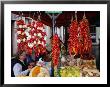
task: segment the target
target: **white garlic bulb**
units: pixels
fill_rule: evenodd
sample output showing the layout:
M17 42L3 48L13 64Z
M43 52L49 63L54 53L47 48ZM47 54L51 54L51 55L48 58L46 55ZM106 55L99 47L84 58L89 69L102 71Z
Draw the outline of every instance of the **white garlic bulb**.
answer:
M21 31L17 31L17 34L21 34Z
M17 43L20 43L22 41L19 39L17 39Z
M24 38L23 41L24 42L27 40Z
M23 26L21 25L19 25L19 28L23 28Z

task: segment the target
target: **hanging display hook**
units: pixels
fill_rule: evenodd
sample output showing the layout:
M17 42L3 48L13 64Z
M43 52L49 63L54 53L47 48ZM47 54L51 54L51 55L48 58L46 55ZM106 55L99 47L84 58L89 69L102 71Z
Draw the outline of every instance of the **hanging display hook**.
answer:
M83 18L85 19L86 18L85 11L84 12Z
M73 20L73 14L71 17L71 23Z
M77 11L75 11L75 18L77 21Z
M20 15L21 21L22 19L23 12L21 10Z
M30 10L29 13L29 18L31 18L30 15Z
M29 15L28 19L29 17L28 23L31 22L31 20L30 22L31 16L30 15L31 11L29 11Z
M20 17L21 15L19 10L19 15L18 20L20 20Z
M20 11L19 14L19 20L22 19L22 11Z
M23 13L22 11L22 15L23 17Z
M33 19L34 21L35 12L33 14Z
M40 18L41 14L39 10L38 15L38 19L36 20L41 21L41 16Z
M23 16L23 11L21 14L21 20Z

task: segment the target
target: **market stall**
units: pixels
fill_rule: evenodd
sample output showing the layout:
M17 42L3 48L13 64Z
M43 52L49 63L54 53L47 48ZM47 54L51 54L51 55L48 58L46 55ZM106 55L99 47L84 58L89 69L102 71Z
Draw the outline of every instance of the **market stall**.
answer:
M16 37L17 43L17 52L24 51L25 51L27 55L31 56L35 63L35 65L31 70L28 76L31 77L98 77L100 76L100 72L96 65L96 58L94 54L92 52L92 40L90 32L90 25L89 20L87 17L89 16L88 13L86 18L86 13L88 12L83 12L83 16L82 13L82 11L80 15L77 15L81 12L78 13L77 11L73 12L61 12L63 11L57 12L54 11L50 12L37 12L33 14L30 12L12 12L12 14L14 14L18 15L18 17L15 22L16 26L16 30L15 34L17 34L17 39ZM27 13L29 13L29 20L27 21L22 18L27 18ZM60 18L63 17L67 17L67 19L63 20ZM93 14L91 11L91 13L94 18L94 15L99 14L97 13ZM48 26L49 26L51 30L49 30L45 27ZM66 15L64 14L68 14L72 16L71 17ZM63 28L61 27L65 25L67 27ZM64 15L65 16L62 17L62 15ZM46 17L47 19L47 20L45 19ZM69 21L66 20L68 19Z

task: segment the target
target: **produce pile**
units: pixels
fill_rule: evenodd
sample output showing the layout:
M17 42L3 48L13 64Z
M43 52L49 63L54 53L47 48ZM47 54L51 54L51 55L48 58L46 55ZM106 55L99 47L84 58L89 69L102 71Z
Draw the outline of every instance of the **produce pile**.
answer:
M81 76L84 77L99 77L100 75L100 74L99 70L95 69L90 69L86 67L85 66L81 72Z
M80 66L81 70L81 76L84 77L99 77L100 76L100 72L99 71L96 67L95 61L93 60L84 60L82 65Z
M41 67L40 72L37 76L38 77L50 77L50 76L49 72L47 68Z
M60 69L60 76L63 77L80 77L80 68L76 66L71 66L73 67L69 66L67 66Z
M49 70L45 67L43 67L35 66L30 72L29 76L32 77L50 77Z

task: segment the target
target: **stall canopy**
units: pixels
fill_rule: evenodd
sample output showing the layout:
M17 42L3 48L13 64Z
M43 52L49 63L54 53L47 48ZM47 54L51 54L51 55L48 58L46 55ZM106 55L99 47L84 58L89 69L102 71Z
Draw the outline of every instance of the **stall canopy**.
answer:
M51 27L52 27L52 19L49 15L53 16L52 15L53 13L56 17L58 14L58 16L55 21L56 21L55 24L55 26L59 27L62 26L69 26L69 25L71 21L72 15L74 20L75 15L75 11L63 11L59 12L51 11L52 12L44 11L39 11L41 12L33 11L21 11L23 12L19 11L12 11L13 14L22 15L25 17L29 17L33 18L33 16L36 21L40 12L41 17L40 15L40 17L42 22L47 25ZM89 21L90 25L92 25L101 26L99 25L100 23L100 12L98 11L85 11L85 13L86 16ZM83 18L84 12L84 11L77 11L77 18L78 22Z

